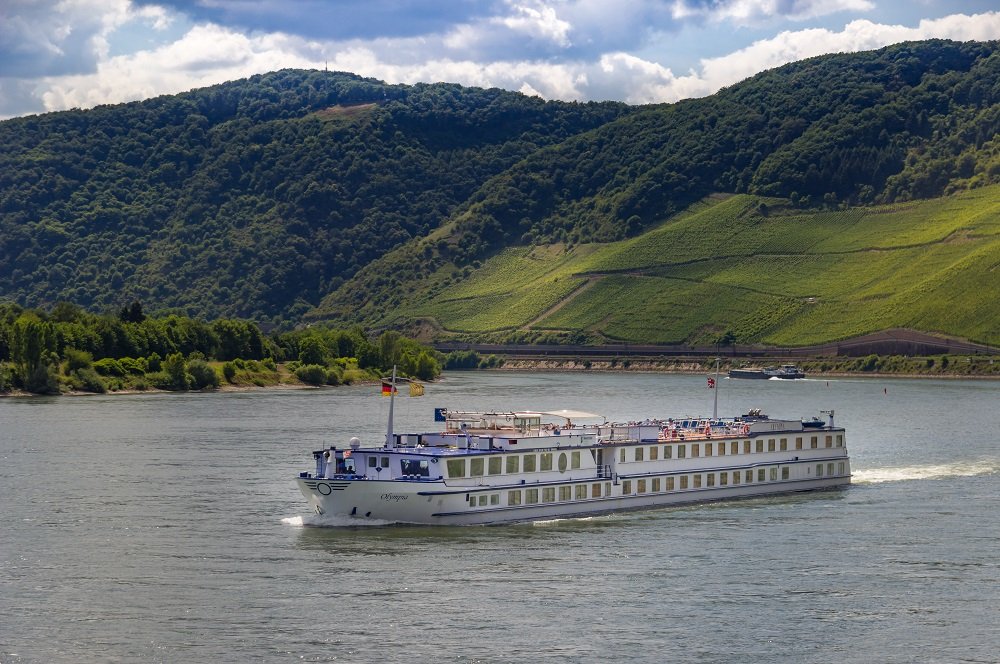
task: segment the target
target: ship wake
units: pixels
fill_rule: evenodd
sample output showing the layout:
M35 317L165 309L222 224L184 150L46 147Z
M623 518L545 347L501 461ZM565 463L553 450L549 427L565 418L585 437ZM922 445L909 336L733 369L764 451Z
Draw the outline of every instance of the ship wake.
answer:
M881 468L865 470L857 470L853 473L852 482L860 484L870 484L899 481L920 480L931 480L960 477L969 477L995 474L1000 471L1000 460L994 459L958 462L950 464Z
M312 515L286 517L281 519L282 523L290 526L297 527L340 528L349 527L353 528L362 527L379 527L391 525L398 522L385 520L329 515Z

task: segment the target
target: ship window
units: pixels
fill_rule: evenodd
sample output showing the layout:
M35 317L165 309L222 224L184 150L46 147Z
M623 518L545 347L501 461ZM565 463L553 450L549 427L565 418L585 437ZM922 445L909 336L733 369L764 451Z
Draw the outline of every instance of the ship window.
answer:
M626 453L624 448L620 449L619 460L621 462L625 462L625 459Z
M538 489L526 489L525 492L525 504L534 504L538 503Z
M623 495L630 495L632 492L632 482L629 480L624 480L622 484L623 484Z
M572 494L572 486L567 485L559 487L559 501L567 501L571 500Z
M488 475L500 475L502 471L502 457L498 456L494 456L489 459L488 466Z
M724 442L720 442L719 444L718 442L718 456L722 456L726 454L726 446Z
M751 452L751 442L750 440L746 440L744 441L743 452L745 454L750 454Z
M641 479L637 481L637 493L646 493L647 483L645 479Z
M368 467L371 468L375 468L378 466L377 457L373 456L369 456L368 458L367 456L368 463Z
M612 486L611 482L605 482L604 485L604 495L607 496L611 496L612 492Z
M699 457L700 455L700 444L691 444L691 455L694 459L694 457Z
M740 471L734 471L733 474L733 484L736 485L740 484L740 482L741 476Z
M757 439L756 442L755 449L756 453L762 453L763 451L763 447L764 443L763 439Z
M640 447L636 447L634 450L634 460L638 462L644 460L644 448Z
M570 465L571 469L577 469L581 468L581 455L580 451L572 451L570 457Z
M524 455L523 467L524 473L530 472L534 472L536 469L536 463L537 459L536 455L532 454Z
M673 491L675 482L674 481L674 477L670 477L666 478L666 490L669 491Z
M460 478L465 476L465 459L449 459L447 462L448 478Z
M567 470L568 466L568 459L566 453L560 453L558 463L559 472L563 473Z
M768 439L768 451L770 452L774 452L776 448L775 441L776 443L775 439Z
M498 494L491 494L490 497L490 505L499 505L500 500L500 495Z
M715 486L715 475L714 473L710 473L706 475L706 486L711 487Z
M649 460L654 461L658 459L658 454L659 450L657 446L653 446L649 448Z
M472 495L468 495L468 499L469 507L475 507L476 503L476 497Z
M587 498L587 485L583 484L575 485L575 500L583 500Z
M685 451L686 446L682 444L683 445L678 445L677 450L677 459L681 459L685 458L686 454L686 449Z
M822 477L823 475L823 464L817 464L816 469L816 476L818 477Z
M771 466L769 476L770 474L770 480L775 482L778 478L778 468L776 467L772 467Z
M693 488L700 488L702 484L702 478L701 474L693 474Z
M795 450L799 450L803 449L803 441L802 437L796 437L795 442Z
M671 459L672 457L672 447L669 445L665 445L663 448L663 458L666 459Z
M506 474L517 474L519 471L519 461L520 457L516 455L510 455L506 457Z
M543 489L542 497L542 501L548 503L555 502L555 487L547 487Z
M785 438L781 438L780 441L780 450L783 451L787 451L787 439Z
M752 470L746 470L745 473L745 483L749 484L753 482L753 477Z
M404 475L416 475L424 477L429 477L430 473L429 462L425 459L420 460L416 459L404 459L406 458L400 460L401 466L401 473Z
M389 457L381 457L381 461L380 466L383 468L388 468L389 466L390 460L389 462Z
M832 447L833 443L833 437L829 435L825 436L825 446L828 448Z
M811 448L815 450L818 446L818 437L814 436L812 436L810 440Z
M766 477L765 470L764 468L759 468L757 474L757 482L761 482L765 481Z
M601 489L601 483L594 483L592 486L592 498L598 498L602 496Z
M836 438L836 446L838 447L842 447L843 445L843 435L838 434Z
M788 480L790 475L789 471L789 467L786 466L781 468L781 479L784 480Z
M680 489L685 491L688 487L689 481L688 476L685 475L680 477L680 483L679 481Z
M706 443L705 446L705 453L706 457L711 457L713 454L713 447L711 443Z
M833 463L829 463L828 465L827 463L827 475L829 476L833 476L834 474L834 465Z
M652 492L661 492L661 478L652 478Z
M553 467L553 453L542 453L540 456L540 471L551 471Z
M484 458L474 458L470 460L470 476L474 477L478 476L482 476L484 473Z
M513 490L508 492L508 506L513 506L521 504L521 490Z
M720 486L728 486L728 472L721 472L719 475L719 482Z
M486 506L487 504L488 496L486 495L480 495L478 498L478 505L481 506Z

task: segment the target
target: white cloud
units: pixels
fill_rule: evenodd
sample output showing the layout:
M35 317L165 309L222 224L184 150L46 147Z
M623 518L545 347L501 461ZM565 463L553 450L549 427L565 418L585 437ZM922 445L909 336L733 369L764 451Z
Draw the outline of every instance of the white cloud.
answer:
M702 60L698 78L704 82L707 90L714 91L749 77L761 71L806 58L831 53L873 50L895 43L936 38L952 39L959 41L1000 39L1000 11L971 16L959 14L933 20L922 20L916 28L894 25L877 24L867 20L852 21L840 32L821 29L782 32L773 38L756 42L750 46L718 58Z
M107 43L109 32L135 21L164 30L174 16L157 7L138 8L125 0L109 3L94 0L65 0L62 17L92 11L90 45L98 62L90 72L25 79L18 85L0 85L0 91L42 99L46 111L121 102L174 93L283 68L332 68L397 83L445 81L484 87L499 87L556 100L616 99L636 103L670 102L685 98L703 96L769 68L824 53L870 50L901 41L935 38L988 40L1000 38L1000 11L969 16L961 14L921 22L915 27L879 24L866 20L851 21L840 31L816 28L784 32L719 57L702 59L696 69L679 75L650 57L640 58L618 47L592 53L574 50L606 13L606 4L593 0L538 2L534 0L511 0L507 16L459 26L442 35L340 42L320 42L282 33L245 33L211 23L196 24L173 43L125 55L108 56ZM763 11L776 4L803 15L821 6L818 0L744 0L709 4L718 11L738 12ZM497 47L514 39L543 41L561 53L567 44L570 50L560 57L530 55L519 49L508 49L520 57L499 57ZM614 31L636 23L649 9L648 0L623 0L621 23L609 28ZM2 108L7 112L24 112L25 100L10 98ZM856 4L863 0L839 0L821 4L826 8ZM502 36L483 48L496 21ZM61 20L52 24L77 28ZM59 49L55 39L49 47Z
M545 5L539 2L517 2L509 1L508 3L514 11L514 15L494 18L491 22L502 25L517 33L522 33L530 37L550 41L561 47L568 47L570 43L568 34L571 27L569 22L559 19L554 8Z
M739 25L753 24L772 18L781 18L794 21L802 21L845 11L869 11L875 8L874 2L867 0L725 0L717 2L697 2L693 3L688 0L674 0L671 10L676 20L686 20L699 19L713 21L729 21Z

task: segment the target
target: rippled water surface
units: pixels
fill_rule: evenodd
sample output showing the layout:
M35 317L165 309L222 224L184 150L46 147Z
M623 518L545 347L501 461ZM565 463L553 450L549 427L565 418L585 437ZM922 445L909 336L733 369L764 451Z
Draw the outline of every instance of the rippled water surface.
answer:
M774 416L811 416L831 407L846 430L856 483L846 490L512 526L447 528L325 523L309 514L292 478L313 466L310 451L357 436L372 442L384 435L388 402L369 387L243 393L0 399L0 662L244 662L248 661L441 662L609 661L682 662L996 662L1000 656L1000 503L998 499L1000 383L981 381L844 380L720 381L719 415L760 407ZM432 429L432 408L588 409L619 420L712 412L712 396L703 377L661 375L453 373L420 398L397 400L397 430Z

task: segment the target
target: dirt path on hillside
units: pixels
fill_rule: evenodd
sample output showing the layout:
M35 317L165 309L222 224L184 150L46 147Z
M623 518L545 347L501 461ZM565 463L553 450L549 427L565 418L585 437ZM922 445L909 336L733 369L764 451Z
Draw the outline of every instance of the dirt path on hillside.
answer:
M561 300L519 329L523 330L528 330L549 316L553 314L562 308L582 293L594 286L605 275L595 275L589 277L581 284L569 293Z

